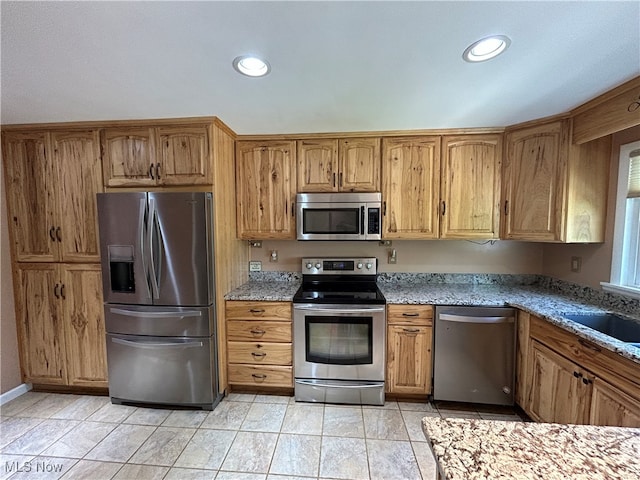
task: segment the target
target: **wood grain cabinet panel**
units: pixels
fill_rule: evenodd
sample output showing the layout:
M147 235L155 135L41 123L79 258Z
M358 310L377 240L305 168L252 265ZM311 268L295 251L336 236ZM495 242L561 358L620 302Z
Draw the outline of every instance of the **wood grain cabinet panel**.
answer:
M297 143L297 191L306 193L313 192L333 192L338 191L338 139L318 139L316 140L299 140Z
M238 235L240 239L295 239L295 198L296 160L295 141L270 141L266 142L240 141L236 146L237 223Z
M227 301L225 310L227 337L228 377L230 385L251 386L258 388L284 387L289 388L293 387L292 350L292 302L231 301Z
M99 262L96 193L103 191L102 183L98 132L94 130L35 132L3 132L3 156L7 174L7 194L9 206L15 260L21 262L32 262L36 261Z
M631 397L619 389L596 377L593 386L590 416L590 424L595 425L606 425L628 427L640 428L640 401Z
M530 344L531 353L532 385L527 403L529 409L528 414L537 421L570 424L588 424L589 420L591 396L593 385L594 376L571 361L557 354L545 346L534 340Z
M468 135L443 137L442 180L441 186L442 196L440 212L441 217L440 238L479 238L484 239L499 238L500 181L501 177L502 135Z
M206 125L197 125L199 126L158 127L157 132L159 144L160 164L156 173L158 183L166 186L175 185L200 185L213 183L212 170L210 163L208 139L208 129Z
M392 239L436 239L439 234L439 220L438 211L440 191L440 156L441 138L437 136L426 136L422 137L409 137L387 138L383 139L382 172L383 221L383 238Z
M109 187L144 186L153 186L157 183L154 175L155 143L156 145L153 128L130 128L109 128L101 130L101 141L104 176L104 184Z
M5 180L10 230L15 261L26 262L52 262L59 258L59 244L55 236L55 230L58 225L57 189L55 185L57 179L54 164L49 132L2 132L3 144L2 152L6 175Z
M346 138L339 141L339 190L353 192L376 192L380 190L380 149L381 142L380 138Z
M387 305L387 348L386 389L387 393L402 394L415 394L426 395L431 393L432 363L432 347L433 337L432 333L433 307L429 305Z
M103 300L101 274L101 268L100 264L79 265L68 265L63 268L63 286L61 294L64 314L64 326L67 356L68 385L107 387L106 337L103 307Z
M80 386L107 387L107 375L104 318L100 264L85 264L24 263L18 265L16 276L17 306L23 376L25 381L38 384L75 385Z

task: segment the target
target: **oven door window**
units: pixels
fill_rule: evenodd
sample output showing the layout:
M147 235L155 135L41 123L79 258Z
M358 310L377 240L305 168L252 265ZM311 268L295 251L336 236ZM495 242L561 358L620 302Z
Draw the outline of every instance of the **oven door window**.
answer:
M305 321L306 358L307 362L326 364L345 365L357 365L372 364L373 358L372 317L340 317L306 316Z
M360 234L361 216L361 211L359 207L356 208L307 208L303 210L303 234Z

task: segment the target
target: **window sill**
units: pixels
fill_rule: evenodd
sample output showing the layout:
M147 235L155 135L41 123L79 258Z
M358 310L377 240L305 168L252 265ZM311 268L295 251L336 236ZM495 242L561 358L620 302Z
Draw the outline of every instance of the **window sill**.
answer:
M602 289L607 292L614 293L628 297L636 299L640 299L640 288L637 288L604 282L601 282Z

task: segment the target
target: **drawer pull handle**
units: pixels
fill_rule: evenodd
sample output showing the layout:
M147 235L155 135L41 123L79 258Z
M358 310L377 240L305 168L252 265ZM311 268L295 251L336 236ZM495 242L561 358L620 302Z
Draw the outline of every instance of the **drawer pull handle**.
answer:
M252 352L251 355L256 358L262 358L266 356L266 353L260 352Z
M266 331L257 329L253 329L249 331L254 335L263 335L267 332Z
M403 331L409 333L417 333L421 330L414 328L403 328Z
M401 314L403 315L401 316L408 317L418 317L419 315L419 313L414 313L416 312L410 313L405 312Z
M253 378L259 380L263 380L267 378L267 375L263 374L255 374L256 373L252 374L252 376Z
M263 313L266 311L263 309L250 309L250 312L253 313Z
M587 341L583 339L580 339L578 340L581 345L587 348L596 352L601 352L601 349L595 345L594 345Z

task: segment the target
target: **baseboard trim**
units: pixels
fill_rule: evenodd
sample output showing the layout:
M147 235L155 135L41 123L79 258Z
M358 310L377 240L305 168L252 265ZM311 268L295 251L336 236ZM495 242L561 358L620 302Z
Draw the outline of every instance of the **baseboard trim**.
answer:
M32 389L32 384L24 383L0 395L0 406L26 393Z

